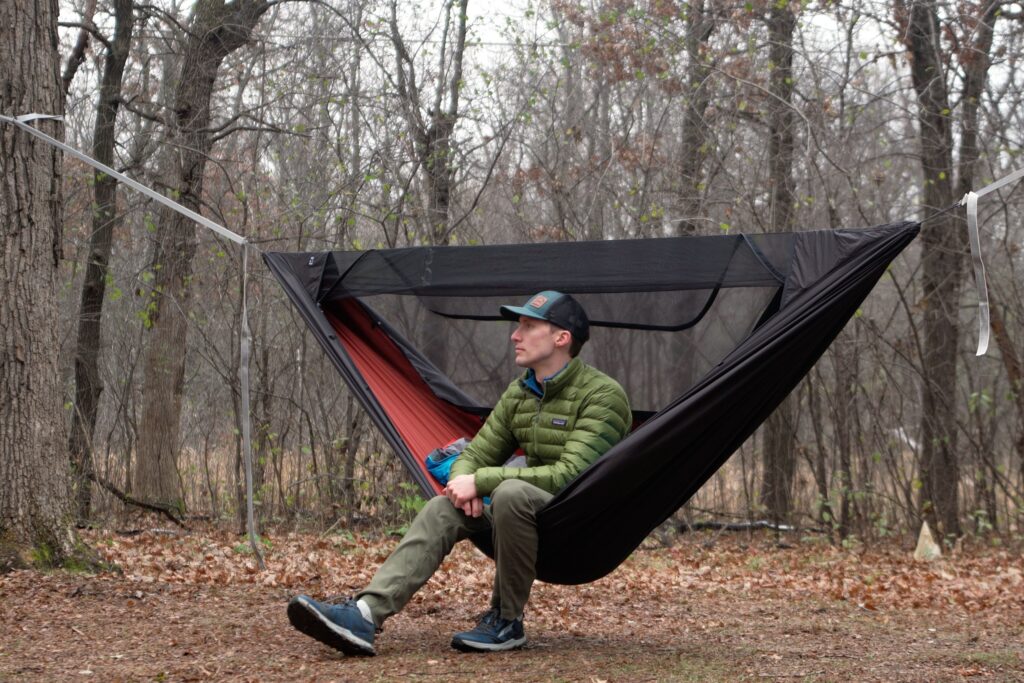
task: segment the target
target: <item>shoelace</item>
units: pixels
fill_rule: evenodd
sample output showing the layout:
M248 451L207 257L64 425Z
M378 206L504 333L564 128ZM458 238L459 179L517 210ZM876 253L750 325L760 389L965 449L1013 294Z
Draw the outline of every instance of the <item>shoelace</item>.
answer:
M355 603L356 599L355 595L338 594L338 595L327 596L322 602L332 605L342 605L349 602ZM375 625L374 630L375 634L380 634L383 630L382 628Z
M493 607L477 616L477 620L479 624L493 625L499 619L500 613L498 609Z

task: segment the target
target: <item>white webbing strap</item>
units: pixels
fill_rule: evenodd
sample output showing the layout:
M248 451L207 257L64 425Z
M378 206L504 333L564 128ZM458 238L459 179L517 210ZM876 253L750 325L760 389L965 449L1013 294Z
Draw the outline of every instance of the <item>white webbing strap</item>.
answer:
M975 192L978 197L981 197L1019 179L1024 176L1024 168L1022 168L990 184Z
M976 355L981 356L985 354L988 347L990 335L990 315L985 268L982 258L977 213L977 203L979 194L969 191L961 201L962 205L966 206L969 240L976 284L979 300L979 337Z
M982 258L977 211L977 203L979 198L1003 187L1024 177L1024 167L995 181L976 191L969 192L960 200L959 205L966 207L966 213L970 246L976 285L979 298L979 337L976 355L981 356L987 352L990 336L990 309L985 268Z
M0 121L12 124L32 135L60 149L64 152L142 193L154 200L187 217L227 239L239 244L245 244L245 238L214 222L102 163L29 125L29 122L37 120L63 120L62 116L35 114L28 114L23 116L11 117L0 115Z
M242 250L241 323L241 342L239 375L241 399L241 423L246 475L247 513L250 540L260 568L265 568L256 534L253 507L252 457L250 419L250 395L249 362L251 350L251 334L247 316L246 292L247 288L247 254L250 247L245 238L212 221L85 154L27 124L37 120L63 120L62 116L32 113L15 117L0 115L0 123L9 123L57 148L92 167L112 177L152 199L241 246Z

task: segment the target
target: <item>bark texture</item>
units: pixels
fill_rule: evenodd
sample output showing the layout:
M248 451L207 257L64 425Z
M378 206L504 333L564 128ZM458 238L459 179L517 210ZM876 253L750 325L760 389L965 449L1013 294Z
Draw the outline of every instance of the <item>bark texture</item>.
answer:
M426 224L419 237L427 244L446 245L452 242L451 200L455 174L453 134L460 115L459 108L468 19L467 12L468 0L447 0L439 52L439 68L431 100L427 102L421 89L424 84L417 79L413 58L401 36L398 21L397 0L392 0L390 7L390 32L396 60L395 82L404 119L414 144L415 159L420 170L425 201ZM439 316L429 315L422 322L431 332L424 353L437 365L444 366L449 352L444 333L444 322ZM453 46L448 44L450 34L454 34Z
M922 234L922 254L924 325L921 436L921 509L926 519L946 536L959 536L962 530L959 515L960 462L957 456L956 397L960 327L959 310L962 281L964 275L967 234L958 216L948 212L931 220ZM938 8L935 2L914 2L907 11L906 43L911 57L911 76L918 99L918 119L924 187L924 205L926 212L948 207L973 186L978 159L977 136L978 101L984 90L989 64L989 53L1000 3L974 8L978 14L967 21L974 24L959 57L964 69L958 183L954 190L953 127L945 68L948 59L942 46Z
M397 16L397 2L391 2L391 35L396 55L396 69L399 98L408 127L415 144L416 159L423 171L428 227L426 238L429 244L440 245L448 244L451 238L450 213L452 188L455 170L452 140L455 126L459 118L459 106L468 19L467 12L468 0L448 0L445 15L445 24L440 51L440 68L431 103L427 109L428 118L423 117L424 106L411 57L400 35ZM454 44L451 48L451 75L446 78L446 49L453 12L458 12L455 17Z
M89 253L81 294L75 360L75 397L69 446L76 487L75 503L78 520L88 519L90 513L91 491L90 479L93 474L92 445L100 397L103 389L99 368L101 345L101 319L114 230L119 218L116 205L117 180L97 171L94 175L94 203ZM103 68L93 138L93 157L108 166L114 167L115 123L119 107L124 69L130 48L133 25L133 0L114 0L115 30L107 50Z
M157 214L158 236L153 263L154 279L147 310L148 343L145 351L144 388L138 459L134 474L134 494L141 499L159 504L180 505L182 500L177 469L188 319L191 308L190 278L197 245L196 228L190 219L163 207ZM204 170L213 141L210 107L218 70L226 55L248 43L254 26L270 5L262 0L202 0L196 4L175 93L167 148L172 150L165 161L166 186L177 201L196 212L201 210Z
M708 154L710 128L705 118L712 94L710 79L712 71L708 44L715 27L714 13L701 1L689 3L686 18L686 44L687 60L686 75L687 99L679 154L680 176L682 184L679 200L681 217L676 227L676 234L681 236L701 234L700 222L703 214L703 167Z
M769 13L769 56L771 72L769 88L772 96L768 102L770 137L769 155L771 194L771 228L774 233L792 230L795 210L795 182L793 174L794 133L795 117L792 105L793 85L793 35L796 25L796 16L786 3L774 3ZM764 432L763 457L763 474L761 500L774 520L779 521L787 518L791 507L792 488L796 467L795 438L797 397L791 395L785 399L766 421Z
M61 155L56 149L9 125L0 124L0 254L3 276L0 280L0 509L0 546L18 549L0 560L0 572L28 548L37 549L36 560L58 563L74 551L75 541L69 518L70 493L62 427L60 376L58 370L57 306L56 291L61 239ZM0 113L11 116L34 112L60 115L63 109L57 42L57 0L7 0L0 4ZM62 125L51 120L36 123L54 137L63 137Z
M959 468L955 422L955 403L959 327L958 312L964 266L966 232L956 225L957 217L946 214L937 218L921 236L922 242L924 323L922 401L921 508L931 524L945 534L959 534L958 501ZM912 78L919 102L918 117L924 187L924 206L930 211L953 203L952 125L939 47L939 22L934 3L922 3L912 5L907 41L911 56Z
M1017 411L1018 419L1024 419L1024 365L1021 361L1015 343L1011 338L1002 314L1000 303L993 299L991 309L991 324L993 336L998 346L1003 363L1011 389L1011 396ZM1013 444L1019 460L1024 464L1024 431L1021 431Z

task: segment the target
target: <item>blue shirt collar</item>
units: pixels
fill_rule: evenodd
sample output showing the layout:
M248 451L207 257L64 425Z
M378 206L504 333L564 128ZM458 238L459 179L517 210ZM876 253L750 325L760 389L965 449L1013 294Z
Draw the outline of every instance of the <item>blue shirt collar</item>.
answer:
M529 389L542 398L545 392L542 385L537 379L534 369L529 368L524 379L524 382ZM547 382L555 377L567 367L568 367L569 363L565 363L567 364L551 375L543 378L542 382Z

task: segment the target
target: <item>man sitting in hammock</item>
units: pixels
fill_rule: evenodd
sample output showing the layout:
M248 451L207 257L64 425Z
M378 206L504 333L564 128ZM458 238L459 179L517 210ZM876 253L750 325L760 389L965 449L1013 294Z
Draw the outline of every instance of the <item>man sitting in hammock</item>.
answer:
M524 306L501 306L501 316L519 323L512 335L516 364L527 371L509 385L476 436L454 462L444 493L427 502L398 546L381 566L367 587L342 605L326 604L301 595L290 600L287 614L295 629L349 655L373 655L375 635L387 618L401 610L416 591L427 582L457 541L485 531L492 535L496 568L490 609L473 629L455 634L450 644L461 651L505 651L524 646L523 614L536 573L538 545L536 515L558 491L626 435L632 423L627 397L618 382L584 363L576 356L589 337L589 322L583 307L569 295L547 290L530 298ZM519 468L502 466L519 447L526 453L526 467Z

